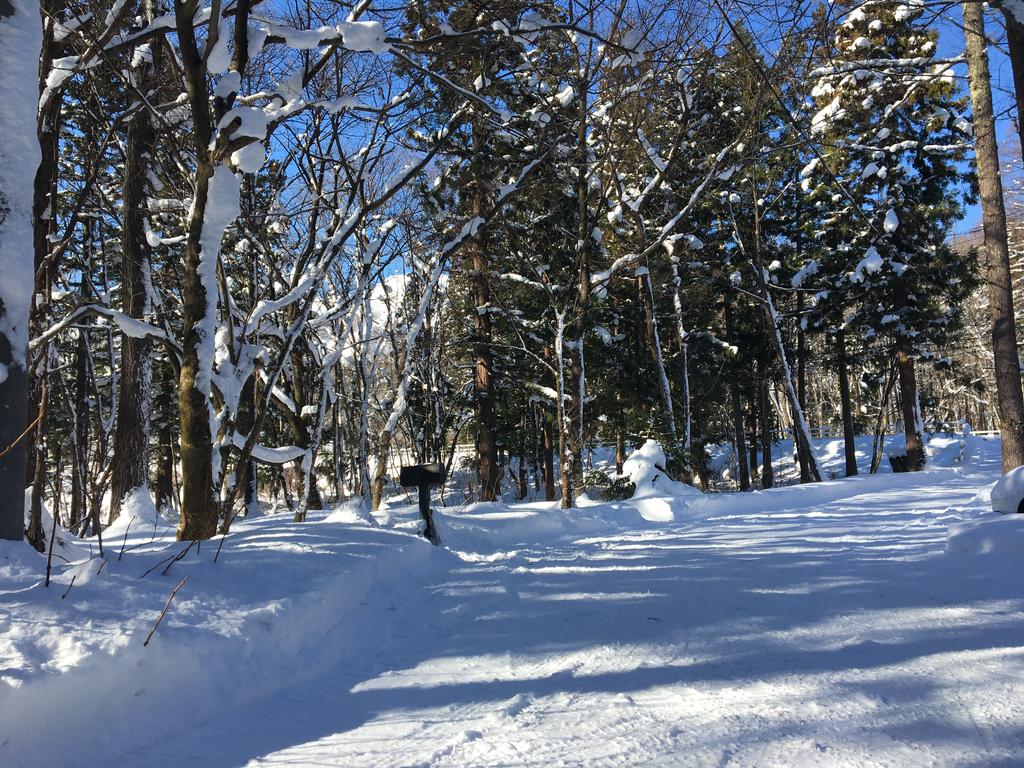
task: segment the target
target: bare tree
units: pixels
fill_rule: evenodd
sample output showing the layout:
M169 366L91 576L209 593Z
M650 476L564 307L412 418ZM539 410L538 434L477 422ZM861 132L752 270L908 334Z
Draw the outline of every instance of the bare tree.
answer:
M974 115L975 159L981 196L985 250L987 267L986 278L989 288L989 305L1002 449L1002 464L1004 472L1024 464L1024 400L1022 396L1020 367L1015 326L1007 228L992 102L991 85L982 5L978 3L963 2L963 12L969 80Z

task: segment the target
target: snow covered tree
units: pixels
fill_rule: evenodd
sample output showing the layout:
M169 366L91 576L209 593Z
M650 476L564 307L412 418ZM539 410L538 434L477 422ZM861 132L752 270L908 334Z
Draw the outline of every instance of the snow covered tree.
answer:
M970 132L963 99L958 92L951 63L937 57L937 32L920 24L924 7L880 0L861 5L849 13L835 34L830 62L818 69L814 95L819 109L810 128L834 149L824 158L825 168L805 168L805 176L833 186L833 195L849 202L835 224L841 263L827 277L819 273L826 299L838 297L849 310L843 325L858 329L865 339L888 339L897 367L909 470L924 466L924 434L914 361L929 359L933 346L955 327L962 299L971 288L972 265L951 252L945 241L951 227L962 215L964 202L970 197L971 176L964 166Z

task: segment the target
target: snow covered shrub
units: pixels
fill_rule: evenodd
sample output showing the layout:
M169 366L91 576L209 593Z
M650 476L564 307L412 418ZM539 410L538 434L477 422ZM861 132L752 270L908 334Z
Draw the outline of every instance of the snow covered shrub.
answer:
M592 470L584 473L584 483L587 488L597 490L602 499L609 501L619 501L629 499L634 495L636 487L628 475L612 477L599 470Z

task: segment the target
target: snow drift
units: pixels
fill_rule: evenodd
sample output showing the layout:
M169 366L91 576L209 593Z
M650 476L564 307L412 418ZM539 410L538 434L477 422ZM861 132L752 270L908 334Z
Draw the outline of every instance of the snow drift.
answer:
M387 610L389 592L409 589L414 580L447 555L415 536L373 527L329 523L322 518L301 524L273 517L238 524L215 564L216 540L193 549L165 573L169 560L187 546L153 530L153 523L124 526L124 554L119 558L122 542L110 540L104 561L94 556L58 569L49 590L41 588L46 560L23 543L0 542L0 586L4 609L0 614L0 766L95 765L159 721L183 728L316 674L373 640L359 629L376 610ZM187 574L188 578L147 647L144 642L172 590Z
M686 517L692 517L703 506L704 494L687 484L671 479L666 472L667 459L663 449L657 441L649 439L629 456L623 464L623 471L635 485L635 491L629 503L636 508L644 519L653 522L669 522Z
M1024 515L1013 514L1009 515L994 513L961 523L951 525L948 530L946 552L952 554L977 555L989 555L1012 558L1019 562L1024 558Z

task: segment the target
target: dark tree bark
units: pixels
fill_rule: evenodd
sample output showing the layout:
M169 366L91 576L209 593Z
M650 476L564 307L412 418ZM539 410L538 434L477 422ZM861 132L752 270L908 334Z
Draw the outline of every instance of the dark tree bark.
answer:
M316 388L307 387L308 375L306 365L307 358L300 349L296 348L291 355L292 394L297 412L287 414L293 436L294 444L305 451L313 444L312 430L317 416L303 415L304 406L315 404L318 399ZM296 510L295 522L304 522L306 509L322 509L323 505L316 478L315 468L310 469L309 488L304 490L305 479L301 459L287 463L282 470L295 498L300 501L306 492L305 510L300 503ZM388 454L391 436L383 433L378 446L377 463L371 485L372 510L378 509L384 490ZM250 417L248 427L252 430L252 421Z
M772 463L772 429L769 396L770 379L764 370L759 388L759 403L760 431L762 452L761 487L766 489L774 486L774 475Z
M806 336L801 322L803 317L805 297L802 291L797 291L797 397L802 409L806 409L807 397L806 360Z
M846 351L845 332L841 331L836 332L835 340L837 353L836 361L840 392L841 408L844 438L845 476L850 477L858 474L856 455L853 410L850 391L848 365Z
M761 308L765 319L769 342L773 348L782 370L783 384L793 417L794 446L800 468L801 483L820 481L820 476L811 443L811 434L806 420L804 407L798 396L788 356L782 337L782 321L775 308L774 300L764 277L765 273L762 249L761 206L753 205L753 255L752 266L761 301ZM758 198L757 188L751 189L753 200Z
M735 453L737 458L739 481L739 489L744 492L750 488L750 478L747 451L744 430L743 416L738 384L734 380L730 386L730 394L734 434Z
M0 267L12 289L16 281L21 283L24 305L5 306L0 300L0 324L5 330L0 333L0 362L6 374L0 384L0 485L0 539L20 541L25 533L23 504L30 440L24 433L28 425L29 384L25 330L30 322L25 308L29 306L33 281L26 255L31 244L31 198L22 189L23 180L0 175ZM17 4L1 0L0 5L0 36L6 43L12 36L39 39L38 18L30 4ZM22 114L15 109L7 110L0 119L0 134L9 145L18 137L30 137L35 123L34 104ZM35 69L34 62L12 60L20 45L1 49L12 57L0 56L0 70L27 73Z
M211 110L206 62L196 38L194 16L198 8L198 0L180 0L174 4L175 21L182 68L191 112L193 145L196 153L196 166L193 178L193 201L186 230L182 295L183 324L182 359L178 383L181 479L181 513L177 537L182 540L208 539L216 533L220 509L214 495L212 441L209 413L209 394L200 385L202 365L199 352L207 330L203 327L207 309L207 292L216 288L204 284L200 276L203 232L210 188L218 164L226 153L232 133L219 130L214 141L214 125L233 103L233 95L217 98ZM235 5L233 69L244 74L248 59L246 40L250 2L241 0Z
M545 497L546 501L554 501L556 497L554 471L554 440L552 426L550 418L542 415L543 446L542 450Z
M488 263L485 234L483 229L466 241L464 251L472 288L475 316L474 363L475 367L474 388L477 411L480 501L495 501L499 492L499 479L497 449L496 391L492 339L492 322L490 312L490 290L487 274ZM473 142L477 155L475 159L476 167L471 191L471 218L483 217L485 210L484 168L480 168L482 151L487 143L481 118L473 121Z
M520 426L518 450L517 454L518 482L518 499L523 500L527 498L529 489L525 452L525 444L526 426L525 417L521 420Z
M920 414L918 406L918 394L914 362L911 353L911 346L907 337L899 336L897 339L896 352L902 415L906 440L907 471L917 471L923 469L925 464L925 456Z
M1024 26L1010 10L1000 3L1004 15L1007 39L1007 46L1008 56L1011 62L1017 112L1017 127L1023 149L1024 147Z
M576 85L576 166L575 193L577 204L577 291L573 327L574 343L571 351L569 368L571 380L568 389L571 394L572 411L569 415L569 449L572 455L573 486L577 493L585 490L583 470L584 416L586 400L585 340L588 329L591 299L590 259L593 243L589 197L589 156L587 143L588 115L588 84L590 63L583 67Z
M87 368L88 340L86 331L79 329L75 355L74 423L73 428L71 501L70 514L72 528L88 516L87 503L87 470L89 433L88 372Z
M757 429L758 419L756 394L750 398L750 407L746 414L747 422L747 433L749 437L749 442L748 446L749 454L749 466L751 482L756 482L759 476L758 463L758 452Z
M734 446L737 459L740 491L747 491L750 486L750 480L743 417L741 396L737 377L734 375L730 377L729 385L734 438ZM731 297L726 297L724 308L725 315L726 337L728 343L735 345L735 337Z
M173 438L169 422L165 420L160 427L158 435L158 448L157 467L154 493L157 510L162 510L172 506L174 501L174 469Z
M623 430L621 426L617 426L615 436L615 467L616 475L622 476L625 458L625 447Z
M50 237L54 232L59 139L61 128L61 107L63 103L63 89L47 90L46 82L56 57L62 53L53 36L53 25L44 23L46 18L56 18L62 7L62 0L44 0L39 6L44 22L43 41L39 63L40 104L37 123L37 132L41 157L33 183L33 202L32 207L34 263L36 280L35 297L30 310L30 336L34 338L44 330L48 323L52 269L48 258L51 247ZM44 346L29 364L29 422L35 425L31 433L32 447L27 464L27 481L32 486L28 527L26 534L31 544L41 552L45 546L45 533L42 527L42 497L45 480L47 384L47 351Z
M962 4L969 80L974 120L975 158L981 201L986 261L986 281L989 287L989 309L1002 449L1002 469L1006 472L1024 464L1024 398L1021 387L1020 368L1015 325L1007 229L992 102L991 86L982 6L974 1ZM1016 86L1019 73L1015 65L1014 76ZM1019 87L1016 95L1021 98Z
M242 434L248 434L253 427L253 413L258 406L257 399L256 377L251 377L243 386L240 396L241 405L237 420L237 429ZM243 494L243 503L247 514L253 511L258 503L257 498L257 474L255 461L251 457L244 465L243 476L240 481L244 489ZM335 433L337 433L337 411L335 406L333 410ZM340 450L335 450L336 459L340 454Z
M208 161L200 160L196 172L193 209L197 214L193 216L186 241L184 265L185 273L182 296L185 335L178 387L181 468L181 514L178 532L179 540L195 540L211 538L215 534L218 520L218 509L214 499L212 481L212 438L207 397L199 387L201 331L198 326L206 311L206 289L199 276L201 253L200 240L210 181L214 170ZM184 23L191 26L190 16Z
M28 384L28 375L23 363L19 364L19 356L12 348L11 340L4 334L0 334L0 364L6 367L7 377L0 385L0 450L6 449L6 453L0 459L0 497L10 500L0 508L0 539L19 540L24 536L24 508L19 501L24 497L28 439L23 433L27 426ZM3 190L0 190L0 211L4 201ZM4 223L0 217L0 227Z
M121 360L121 384L117 406L111 481L111 500L108 523L112 523L119 515L125 498L138 488L148 488L149 419L152 375L151 351L152 341L148 338L135 338L122 333ZM141 106L129 122L124 173L124 219L122 241L122 284L121 289L122 311L131 318L144 319L148 309L147 287L151 256L145 230L148 170L155 143L155 135L149 110ZM152 63L144 61L133 72L138 90L148 94L160 67L159 45L155 43L152 47ZM145 16L150 21L153 16L152 2L146 0L143 4Z

